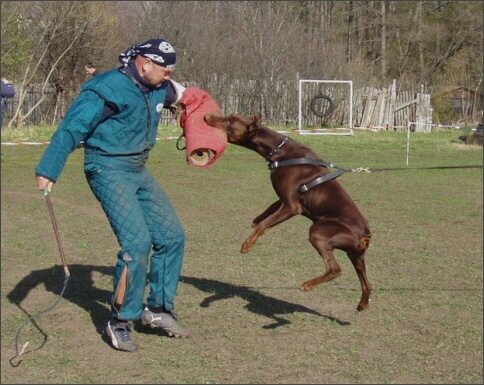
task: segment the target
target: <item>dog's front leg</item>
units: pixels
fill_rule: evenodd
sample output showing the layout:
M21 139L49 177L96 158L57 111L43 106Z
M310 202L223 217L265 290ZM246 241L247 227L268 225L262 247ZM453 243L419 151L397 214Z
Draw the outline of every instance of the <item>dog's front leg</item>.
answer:
M255 226L254 230L248 238L243 242L241 250L242 253L245 253L251 250L253 246L259 237L266 233L269 229L279 224L296 215L301 214L303 208L299 205L293 206L289 206L281 203L278 208L273 214L269 215L259 223ZM276 207L278 202L273 203L266 211L257 218L261 217L267 212Z
M252 227L255 228L261 221L265 219L269 216L273 214L281 207L282 203L280 199L272 204L261 214L255 218L252 222Z

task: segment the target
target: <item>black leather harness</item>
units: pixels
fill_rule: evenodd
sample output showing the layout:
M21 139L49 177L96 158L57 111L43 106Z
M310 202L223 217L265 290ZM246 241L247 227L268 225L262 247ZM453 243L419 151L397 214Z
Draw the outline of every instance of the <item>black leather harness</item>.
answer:
M297 158L295 159L286 160L270 162L268 166L270 170L274 170L276 168L284 166L304 164L309 164L335 168L333 164L323 161L307 158ZM310 182L306 184L301 185L298 191L301 193L307 192L311 188L325 182L336 178L347 171L347 170L339 168L337 170L332 172L328 174L317 178Z

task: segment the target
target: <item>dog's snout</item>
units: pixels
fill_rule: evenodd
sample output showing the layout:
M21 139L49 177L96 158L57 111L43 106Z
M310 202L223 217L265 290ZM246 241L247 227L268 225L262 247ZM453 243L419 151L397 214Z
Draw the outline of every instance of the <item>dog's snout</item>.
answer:
M210 113L208 113L204 115L203 119L206 124L210 126L215 127L222 128L218 125L222 124L221 120L222 118L221 116L212 114Z

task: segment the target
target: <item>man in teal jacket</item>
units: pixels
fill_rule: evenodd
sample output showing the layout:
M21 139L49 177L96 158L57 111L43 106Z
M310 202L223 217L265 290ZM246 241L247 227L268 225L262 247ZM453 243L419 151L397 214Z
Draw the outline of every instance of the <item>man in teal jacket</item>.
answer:
M83 142L85 176L93 193L100 203L116 236L121 249L118 254L113 281L113 291L111 299L111 316L107 323L105 331L114 348L134 353L139 347L132 338L130 321L141 319L143 323L164 329L169 335L177 337L190 337L189 332L180 325L174 311L174 300L181 271L184 252L185 234L174 207L161 187L145 167L150 150L154 147L162 108L172 108L181 97L184 87L170 79L176 62L176 53L172 46L164 39L153 39L133 46L120 54L119 59L123 66L100 74L84 84L79 95L73 102L52 138L35 170L38 188L48 194L61 173L69 155ZM147 273L149 285L146 307L143 302Z

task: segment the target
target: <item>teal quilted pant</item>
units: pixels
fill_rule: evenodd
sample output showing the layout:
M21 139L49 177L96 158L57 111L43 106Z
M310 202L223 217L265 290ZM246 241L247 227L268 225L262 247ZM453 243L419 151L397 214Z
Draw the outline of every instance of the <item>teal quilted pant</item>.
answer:
M149 286L147 305L151 307L163 307L167 310L174 310L174 300L181 271L184 252L185 233L171 201L161 187L146 168L142 167L140 171L121 171L90 163L85 168L86 178L93 193L100 203L116 236L121 249L118 254L113 281L114 290L111 299L111 308L112 316L124 320L135 320L140 318L142 310L147 277ZM121 291L121 301L115 296Z

